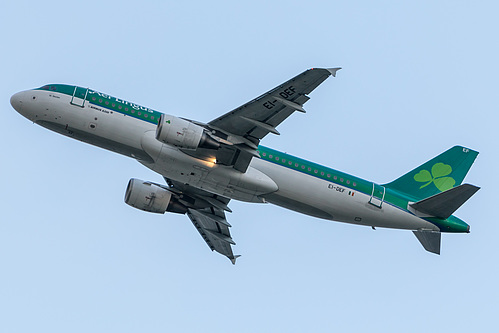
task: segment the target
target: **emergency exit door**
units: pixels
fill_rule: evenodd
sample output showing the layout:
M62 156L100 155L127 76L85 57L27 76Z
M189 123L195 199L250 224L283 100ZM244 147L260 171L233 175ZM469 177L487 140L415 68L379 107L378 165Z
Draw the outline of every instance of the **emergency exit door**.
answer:
M70 104L75 105L80 107L84 107L84 103L88 93L89 88L83 88L75 86L71 101L70 100Z

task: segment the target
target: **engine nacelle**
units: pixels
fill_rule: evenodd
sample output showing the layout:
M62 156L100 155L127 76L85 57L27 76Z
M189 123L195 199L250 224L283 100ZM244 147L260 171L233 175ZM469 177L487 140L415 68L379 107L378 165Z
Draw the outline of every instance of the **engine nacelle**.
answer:
M165 189L154 184L137 179L130 179L126 190L125 199L125 203L135 208L148 212L164 214L166 211L184 214L187 210L186 207L181 204L174 199L173 193Z
M156 139L161 142L185 149L189 149L196 150L198 147L203 148L216 149L220 147L219 143L213 139L206 133L204 128L187 120L170 115L162 114L159 120L156 132Z

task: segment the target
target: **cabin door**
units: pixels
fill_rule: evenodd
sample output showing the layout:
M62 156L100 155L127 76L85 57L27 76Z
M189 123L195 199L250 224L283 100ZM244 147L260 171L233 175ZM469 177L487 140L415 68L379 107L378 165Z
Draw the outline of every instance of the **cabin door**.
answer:
M70 104L75 105L80 107L84 107L84 103L88 93L89 88L83 88L75 86L71 101L70 100Z
M386 190L383 186L376 184L373 183L373 188L369 203L379 208L381 208L384 200Z

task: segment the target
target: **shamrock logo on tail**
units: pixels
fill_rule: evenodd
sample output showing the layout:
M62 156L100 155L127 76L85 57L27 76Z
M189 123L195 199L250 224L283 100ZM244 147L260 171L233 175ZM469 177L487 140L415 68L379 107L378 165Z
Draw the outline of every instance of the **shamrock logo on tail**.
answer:
M441 192L448 190L454 186L456 182L452 177L447 177L452 171L452 166L442 163L437 163L431 167L431 173L427 170L422 170L414 176L414 181L425 183L419 188L421 189L433 183Z

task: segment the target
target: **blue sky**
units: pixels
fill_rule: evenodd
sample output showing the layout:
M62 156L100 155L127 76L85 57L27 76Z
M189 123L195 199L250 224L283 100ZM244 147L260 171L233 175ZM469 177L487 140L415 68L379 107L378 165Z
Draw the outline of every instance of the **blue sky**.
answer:
M116 2L18 1L1 4L0 25L4 50L1 55L0 101L4 117L0 129L3 154L0 231L0 332L162 332L167 331L206 332L351 332L492 331L497 325L498 291L496 198L498 157L497 150L498 5L494 2L440 1L397 2L348 1L266 1ZM274 206L230 202L233 213L228 216L237 254L243 254L235 267L223 256L211 253L186 216L171 214L160 216L137 211L122 202L127 182L133 177L160 182L161 177L130 159L61 136L30 123L11 108L8 100L13 93L48 83L70 83L88 87L165 112L207 122L257 96L310 67L343 67L336 78L331 78L310 95L306 114L295 114L279 127L280 136L267 136L262 144L380 183L388 182L457 143L481 152L465 181L483 188L455 214L472 225L469 235L443 235L441 257L425 252L411 232L368 228L319 220Z

